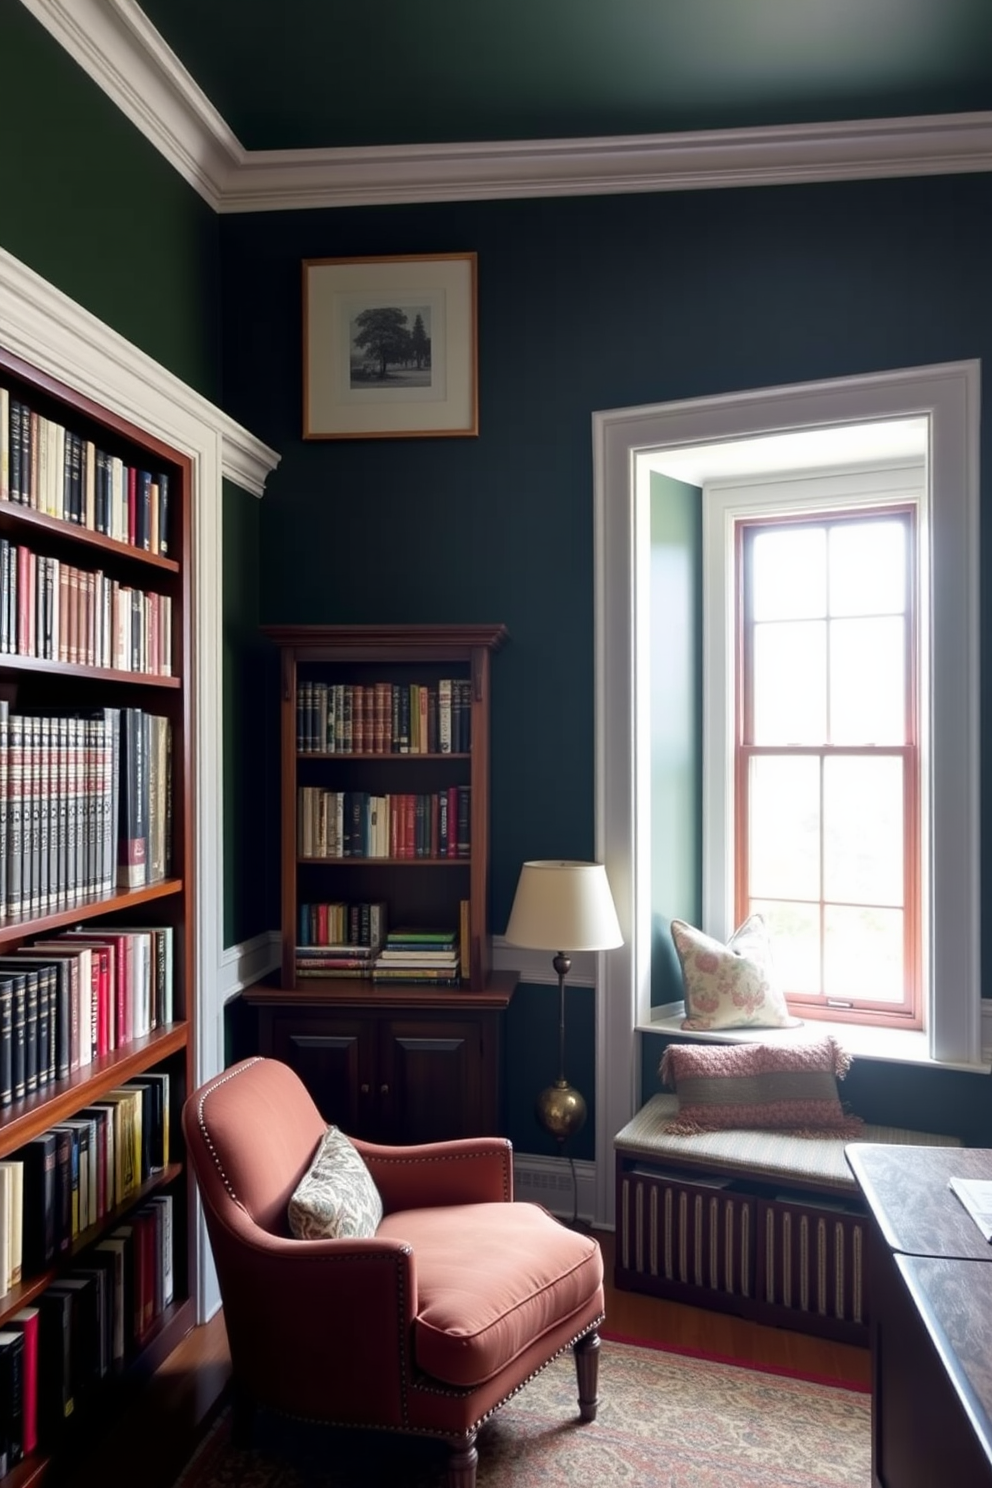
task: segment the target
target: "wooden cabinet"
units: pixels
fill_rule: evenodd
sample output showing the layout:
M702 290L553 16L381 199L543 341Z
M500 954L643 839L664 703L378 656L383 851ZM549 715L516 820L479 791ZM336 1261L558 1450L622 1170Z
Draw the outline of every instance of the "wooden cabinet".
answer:
M246 990L245 999L259 1010L259 1052L285 1061L300 1074L324 1116L350 1134L377 1141L411 1143L501 1132L503 1071L502 1024L516 978L498 973L480 993L439 992L432 998L415 988L365 994L332 990L308 994L259 985Z
M352 1134L388 1141L421 1141L499 1131L502 1105L502 1024L516 978L492 976L488 917L490 660L507 636L501 625L279 626L264 629L281 652L281 976L278 986L249 988L244 1000L259 1009L259 1049L291 1064L302 1075L326 1118ZM342 934L315 930L317 907L342 906L352 928L344 938L369 940L366 905L379 905L387 930L445 930L454 933L459 956L448 985L424 979L384 982L368 949L359 966L321 967L298 951L302 939L331 949ZM460 731L443 700L453 690L462 723ZM378 812L379 835L374 834L368 814L371 800ZM459 832L453 816L456 798L463 809Z
M134 981L129 1008L138 1022L128 1030L122 1004L93 1032L90 1049L77 1063L49 1038L50 1065L36 1068L34 1088L0 1106L0 1159L103 1100L124 1083L153 1072L168 1075L170 1148L167 1165L144 1173L139 1188L125 1197L102 1195L89 1226L77 1219L52 1262L30 1269L0 1297L0 1329L23 1307L38 1303L50 1285L91 1261L90 1248L158 1195L171 1196L173 1301L163 1306L161 1293L135 1331L128 1318L126 1355L58 1433L51 1432L6 1478L16 1488L59 1473L95 1420L105 1421L126 1381L153 1368L193 1324L191 1195L178 1114L191 1085L194 907L191 783L191 701L190 464L188 458L0 349L0 954L5 960L78 926L92 938L152 927L167 929L172 943L168 985ZM126 819L128 791L114 763L128 716L163 719L163 751L137 797L154 818L131 826L134 853L128 887L118 875L118 823ZM97 978L81 991L95 1009L108 1006ZM94 735L79 731L82 720L99 720ZM138 1012L143 986L150 999Z

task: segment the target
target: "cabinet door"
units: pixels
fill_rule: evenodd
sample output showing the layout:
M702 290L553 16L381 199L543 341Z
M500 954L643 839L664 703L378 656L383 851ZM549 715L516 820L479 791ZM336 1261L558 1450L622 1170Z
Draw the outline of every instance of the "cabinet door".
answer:
M484 1045L481 1019L418 1016L384 1018L380 1024L377 1103L383 1140L405 1143L425 1142L482 1135L495 1130L492 1100L491 1077L484 1068Z
M266 1052L289 1065L302 1079L325 1120L340 1127L347 1135L374 1137L373 1096L374 1025L361 1018L323 1013L305 1015L288 1012L272 1016Z

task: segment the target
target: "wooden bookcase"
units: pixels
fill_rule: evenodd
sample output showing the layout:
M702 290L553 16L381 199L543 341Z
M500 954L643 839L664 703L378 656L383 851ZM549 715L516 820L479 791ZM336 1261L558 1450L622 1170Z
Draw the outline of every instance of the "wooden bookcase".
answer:
M507 638L503 625L274 626L263 628L281 656L281 981L247 989L244 1000L258 1009L260 1050L291 1064L304 1079L326 1118L354 1135L406 1142L499 1131L502 1101L502 1023L517 978L491 971L491 936L488 923L490 660ZM363 977L303 979L295 974L302 904L384 902L388 927L459 928L462 901L468 901L469 933L458 987L385 984ZM459 786L469 787L470 825L467 852L443 856L429 849L420 855L304 856L300 839L299 793L305 788L389 796L415 795L429 798ZM374 742L363 732L359 750L324 751L300 734L300 698L312 684L437 688L442 680L461 682L469 717L469 747L442 753L432 729L434 748L403 752L380 734Z
M139 1191L74 1238L49 1269L22 1277L0 1300L0 1327L68 1270L85 1264L87 1250L156 1193L172 1195L174 1299L127 1352L122 1368L111 1369L80 1410L9 1473L6 1482L20 1488L49 1476L61 1479L65 1462L111 1425L116 1404L170 1353L194 1322L191 1180L182 1152L179 1113L192 1084L194 915L191 716L192 687L191 470L188 458L0 348L0 390L35 413L44 439L45 424L58 426L127 466L168 475L169 491L165 552L146 550L73 520L9 498L0 500L0 538L35 556L156 597L158 637L136 657L140 670L126 670L88 648L81 660L60 659L56 636L49 648L36 639L35 654L0 649L0 695L13 715L72 714L97 709L136 709L168 719L171 749L168 876L127 891L105 882L102 888L40 895L45 908L13 914L5 903L0 918L0 956L78 926L97 934L153 925L172 927L172 1017L77 1069L0 1109L0 1160L134 1077L156 1070L169 1073L169 1164L148 1176ZM162 628L161 597L171 605L171 633ZM161 670L148 670L155 649L168 653ZM9 795L0 801L5 829L10 805ZM62 790L57 781L45 793L57 801ZM0 594L10 583L0 571ZM17 623L24 624L28 610L23 605Z

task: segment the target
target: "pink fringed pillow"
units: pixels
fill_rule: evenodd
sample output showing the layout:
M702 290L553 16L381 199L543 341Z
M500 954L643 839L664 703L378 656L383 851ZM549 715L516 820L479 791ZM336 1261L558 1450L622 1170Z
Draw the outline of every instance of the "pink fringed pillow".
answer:
M852 1058L830 1036L822 1040L789 1046L755 1043L740 1044L672 1045L665 1052L659 1070L663 1084L675 1090L679 1101L679 1115L666 1129L674 1134L690 1135L698 1132L739 1128L786 1129L795 1133L858 1136L863 1121L844 1112L835 1083L847 1073Z

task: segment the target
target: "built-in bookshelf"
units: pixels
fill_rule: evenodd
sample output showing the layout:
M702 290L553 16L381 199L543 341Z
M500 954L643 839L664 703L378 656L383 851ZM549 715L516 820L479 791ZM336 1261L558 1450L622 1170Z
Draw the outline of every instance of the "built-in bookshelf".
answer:
M499 1130L501 1115L502 1020L517 979L493 974L489 922L490 709L491 659L508 637L503 625L272 626L263 631L279 649L281 665L281 977L247 989L244 1000L258 1011L258 1048L294 1065L327 1119L356 1134L410 1142Z
M193 848L190 786L192 714L190 528L191 467L184 455L0 348L0 1464L14 1488L63 1475L64 1465L85 1439L108 1427L128 1385L166 1357L193 1323L191 1190L178 1115L192 1084ZM36 1352L38 1418L21 1460L9 1420L12 1372ZM66 1326L76 1330L67 1373L58 1357ZM8 1360L7 1335L23 1335L20 1365Z

